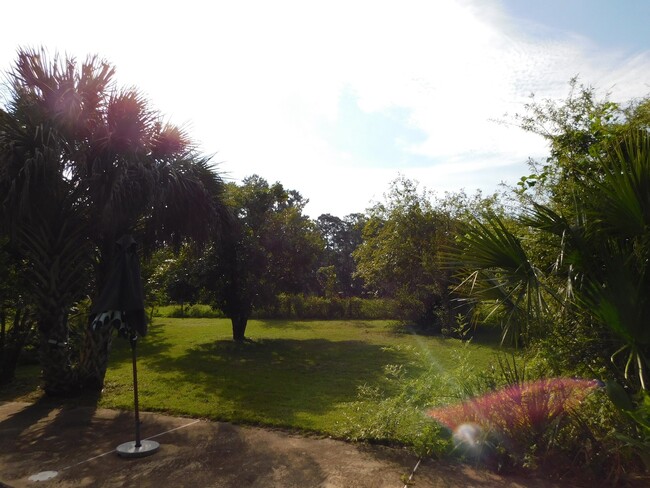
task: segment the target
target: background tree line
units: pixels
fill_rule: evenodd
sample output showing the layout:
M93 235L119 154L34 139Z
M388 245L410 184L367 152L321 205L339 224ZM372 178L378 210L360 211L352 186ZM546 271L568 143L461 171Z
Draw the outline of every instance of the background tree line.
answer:
M396 301L396 319L435 332L451 332L472 323L501 329L503 343L538 352L549 372L615 379L632 390L647 389L650 339L647 316L650 305L650 283L648 279L650 212L650 103L646 97L623 105L596 96L594 89L571 79L568 97L563 101L532 100L515 119L522 129L534 132L547 139L551 153L545 161L530 161L531 172L500 197L468 196L461 192L441 199L417 188L417 183L400 176L391 185L383 201L372 205L365 214L353 214L342 219L326 214L313 221L302 215L305 200L295 192L283 190L279 182L271 186L257 176L229 186L240 222L259 247L253 253L251 244L235 246L258 258L243 260L256 275L253 281L259 288L248 297L247 317L253 309L277 306L279 295L314 295L322 297L378 297ZM225 311L224 292L213 286L213 303ZM276 195L275 204L256 207L251 204L269 193ZM274 216L256 220L253 213L265 207ZM203 277L202 286L221 274L208 271ZM229 276L249 277L242 268ZM265 276L274 284L263 287ZM220 266L218 252L211 260Z
M223 182L206 157L198 153L188 136L164 120L137 91L114 86L112 65L93 57L80 64L72 59L47 58L43 51L23 50L9 76L9 98L0 112L1 273L0 300L2 379L10 380L21 346L30 339L38 341L46 391L55 394L102 387L112 335L110 329L93 331L82 325L75 337L74 322L105 282L116 239L129 232L140 244L148 304L205 302L232 320L233 340L245 341L246 324L252 314L290 315L310 297L339 304L322 310L354 316L350 303L374 299L391 300L393 317L430 332L452 332L471 323L501 328L503 341L539 351L550 370L613 377L629 385L647 387L649 287L646 269L649 257L650 190L649 103L647 98L624 105L597 98L593 90L572 80L566 101L532 101L515 121L524 129L547 138L551 155L544 162L531 161L531 172L501 198L459 193L437 198L404 176L394 180L383 199L364 212L340 218L326 213L313 220L304 214L307 201L300 193L252 174L240 184Z
M227 183L224 190L224 201L234 217L229 230L206 249L198 250L189 244L177 256L168 248L159 250L159 255L146 270L149 294L163 304L173 302L182 306L200 302L210 304L232 320L234 340L243 340L247 321L250 316L333 318L362 317L359 300L385 300L383 309L389 317L436 332L452 329L456 321L451 299L452 270L442 262L443 250L452 246L457 226L470 213L461 213L448 202L461 200L469 205L490 204L479 196L472 201L463 194L449 196L443 201L435 200L431 194L418 190L417 184L401 176L392 183L383 203L377 203L364 214L353 214L341 218L326 213L313 220L302 213L307 202L297 191L285 189L279 181L273 184L254 174L240 184ZM330 306L321 306L326 301Z

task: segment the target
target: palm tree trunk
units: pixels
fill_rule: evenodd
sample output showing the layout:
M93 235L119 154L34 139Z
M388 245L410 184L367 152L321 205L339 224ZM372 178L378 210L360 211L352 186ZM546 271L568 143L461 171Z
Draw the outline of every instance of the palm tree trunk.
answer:
M83 343L80 350L80 381L82 388L99 393L103 388L105 376L107 369L112 342L113 326L108 326L93 328L89 327L85 328ZM109 273L109 268L112 262L115 243L115 236L112 233L99 242L100 258L95 265L95 275L98 286L97 297Z
M45 394L52 396L68 395L79 391L77 375L71 364L67 318L67 313L60 311L53 314L44 314L38 321L40 336L40 354Z
M83 347L81 348L80 367L80 374L81 386L85 389L93 391L100 391L103 389L105 376L107 369L112 341L113 333L113 327L109 325L104 327L98 327L95 331L89 327L85 330Z

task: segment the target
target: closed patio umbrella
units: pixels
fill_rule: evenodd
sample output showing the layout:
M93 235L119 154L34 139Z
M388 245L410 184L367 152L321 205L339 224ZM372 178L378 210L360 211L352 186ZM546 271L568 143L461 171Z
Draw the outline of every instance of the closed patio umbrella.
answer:
M104 286L98 298L91 309L90 322L91 327L117 327L119 335L129 338L132 351L134 394L135 428L135 441L126 442L117 447L118 454L125 457L140 457L152 454L159 449L159 444L154 441L140 439L140 430L137 375L136 358L136 347L138 335L143 336L147 333L147 327L139 262L136 242L131 235L124 235L116 243L116 252Z

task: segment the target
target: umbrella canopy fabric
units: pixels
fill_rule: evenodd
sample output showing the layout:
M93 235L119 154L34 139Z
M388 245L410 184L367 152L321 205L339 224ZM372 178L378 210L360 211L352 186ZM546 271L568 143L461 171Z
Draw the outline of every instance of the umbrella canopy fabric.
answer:
M90 322L92 327L103 326L111 323L119 329L126 325L142 336L146 335L147 328L139 261L136 250L138 245L131 235L124 235L116 243L116 250L113 262L109 270L106 282L98 298L91 309Z

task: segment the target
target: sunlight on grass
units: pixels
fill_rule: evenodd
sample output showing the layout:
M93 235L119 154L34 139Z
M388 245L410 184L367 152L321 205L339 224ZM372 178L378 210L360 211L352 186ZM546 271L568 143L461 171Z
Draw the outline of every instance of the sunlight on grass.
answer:
M138 348L139 394L141 409L209 419L298 429L353 439L373 439L412 444L429 426L424 423L426 409L454 402L459 379L488 369L497 347L493 345L480 345L437 336L422 336L402 331L387 321L251 321L247 332L252 341L240 344L232 341L230 323L227 319L157 318L150 327L149 334L140 340ZM104 389L97 406L129 410L133 409L133 391L131 353L128 341L115 337ZM16 382L0 391L0 400L35 401L43 393L38 388L39 367L32 365L19 368Z
M360 386L373 385L390 389L384 367L390 364L404 365L410 376L434 367L440 373L457 367L454 350L462 345L458 340L399 333L386 321L250 321L248 335L254 342L238 344L231 340L230 321L222 319L184 319L160 318L152 325L148 336L142 339L139 350L140 401L143 409L238 422L288 427L328 433L334 432L346 407L357 400ZM104 407L128 409L132 407L131 367L128 343L116 339L111 362L106 378L106 387L100 403ZM473 365L486 368L492 354L491 347L469 345Z

